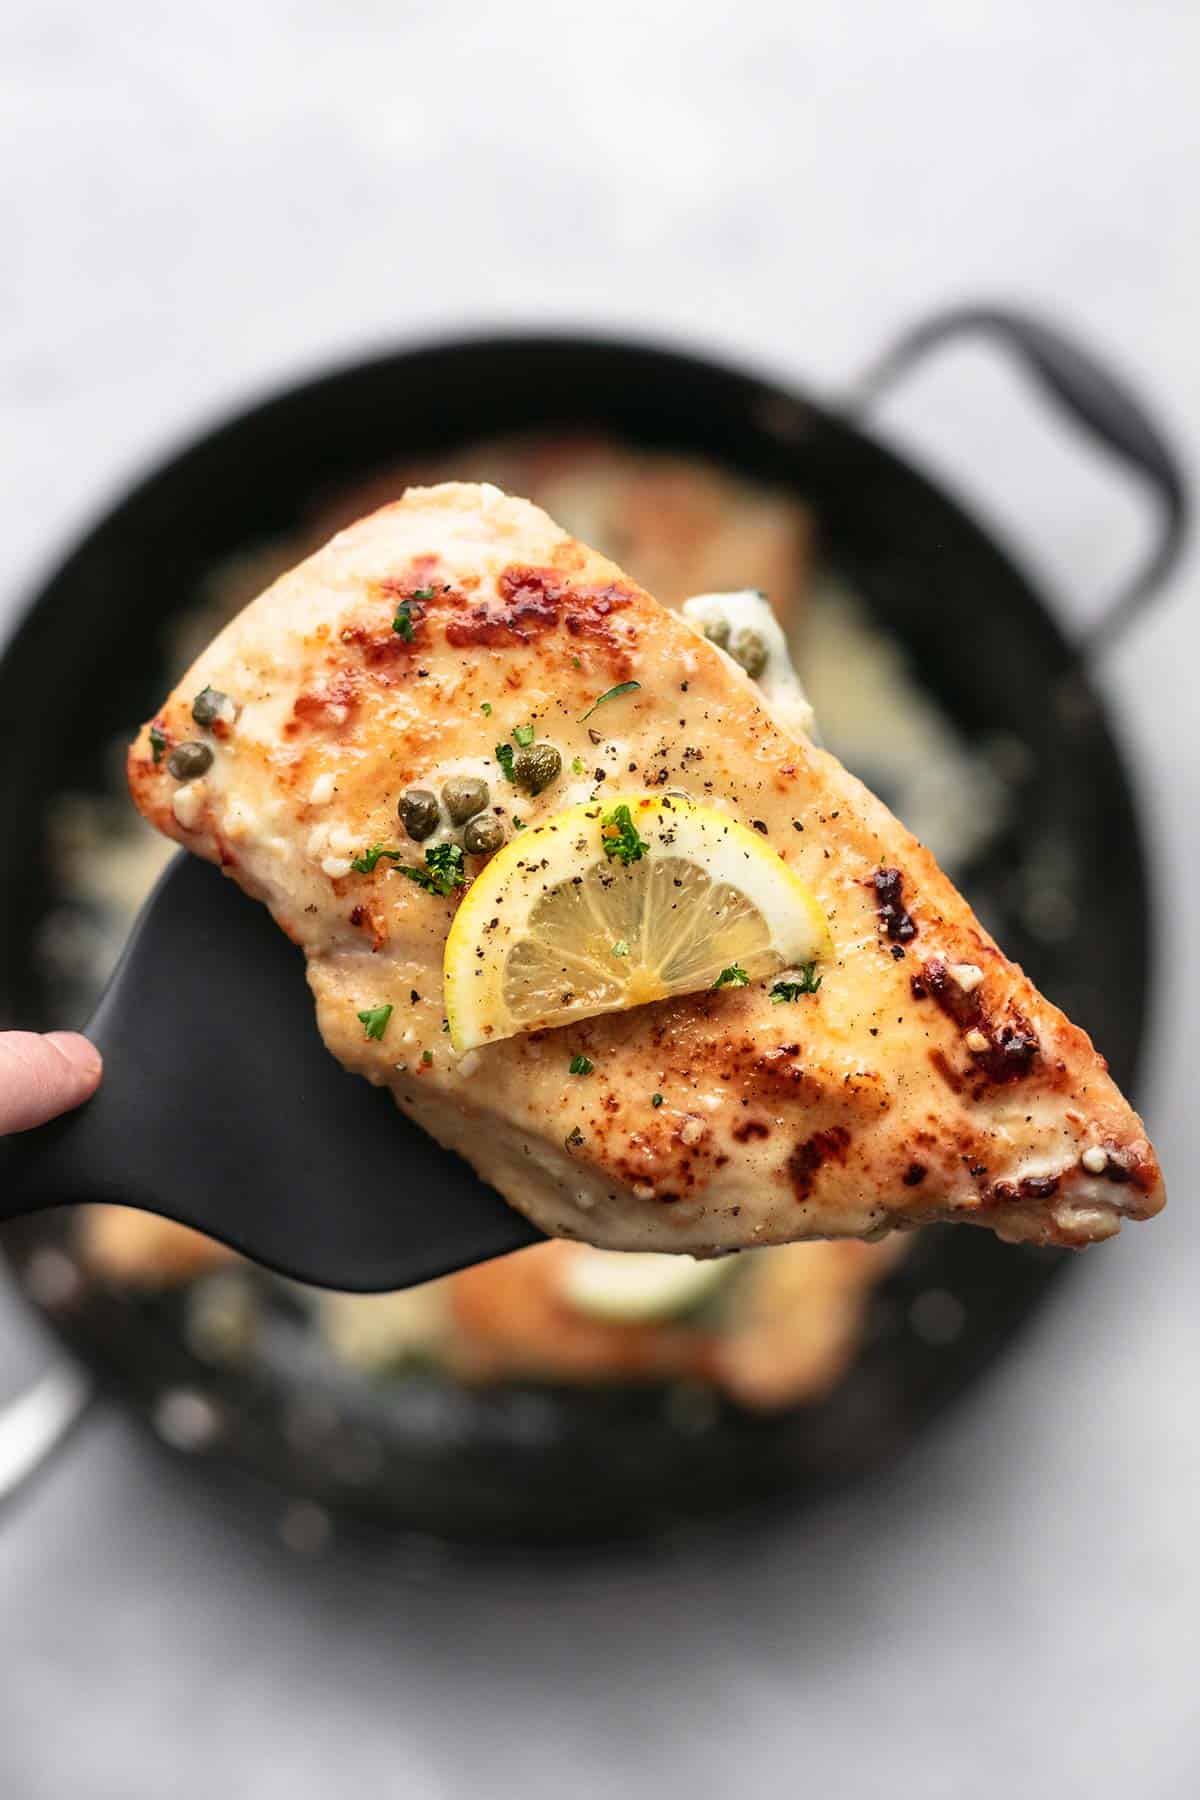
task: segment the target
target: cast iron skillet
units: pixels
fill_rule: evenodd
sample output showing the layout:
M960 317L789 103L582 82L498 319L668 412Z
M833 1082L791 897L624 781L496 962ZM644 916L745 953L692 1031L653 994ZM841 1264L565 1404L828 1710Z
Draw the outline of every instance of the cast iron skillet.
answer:
M9 852L0 876L0 1020L41 1025L53 1016L32 946L54 886L42 845L48 804L60 790L104 786L103 751L155 705L166 683L161 628L214 562L262 538L292 531L314 498L397 461L516 428L595 426L636 443L696 450L795 491L816 509L826 555L908 645L926 681L969 739L1003 733L1029 752L1016 827L965 876L973 900L1036 981L1094 1034L1123 1086L1134 1085L1146 1022L1151 926L1144 850L1126 772L1080 648L1068 643L1029 580L953 499L847 417L757 375L656 346L585 338L509 337L437 345L383 356L291 389L210 432L143 482L86 537L36 596L0 668L0 815ZM1004 1247L981 1231L930 1232L873 1306L867 1342L854 1368L826 1403L761 1420L657 1390L586 1393L527 1385L478 1395L445 1389L432 1378L374 1387L333 1373L297 1322L277 1317L257 1356L243 1368L210 1366L188 1347L176 1300L121 1299L88 1282L69 1259L66 1213L21 1222L4 1233L7 1256L64 1341L102 1383L241 1487L277 1490L394 1527L480 1543L614 1539L685 1525L770 1497L802 1502L880 1466L978 1378L1019 1329L1065 1266L1058 1256ZM1174 459L1134 398L1054 329L1009 311L974 309L945 314L912 334L878 365L863 391L872 393L955 332L980 332L1016 356L1054 400L1155 494L1162 530L1151 558L1095 625L1085 651L1110 641L1167 575L1183 535L1186 496ZM12 1471L34 1462L87 1390L58 1383L26 1405ZM1047 879L1053 884L1058 933L1050 939L1035 896ZM1111 981L1111 944L1122 944L1121 981Z

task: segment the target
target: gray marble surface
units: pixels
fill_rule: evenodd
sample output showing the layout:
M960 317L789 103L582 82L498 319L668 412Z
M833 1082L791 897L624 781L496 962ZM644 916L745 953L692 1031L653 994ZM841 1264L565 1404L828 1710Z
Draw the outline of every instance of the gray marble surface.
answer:
M592 322L679 338L762 361L834 395L899 325L948 298L1003 295L1055 310L1125 362L1187 446L1200 435L1200 242L1195 231L1200 13L1188 3L1051 0L1036 8L959 0L805 6L744 4L458 7L291 2L185 8L11 0L0 26L0 406L0 619L78 528L165 445L262 387L392 339L494 322ZM1098 1254L977 1402L883 1484L723 1562L481 1573L468 1580L422 1560L301 1559L232 1519L115 1417L98 1418L0 1526L0 1795L17 1800L322 1796L356 1789L415 1797L856 1794L1181 1796L1195 1792L1200 1759L1195 1656L1200 1595L1198 1257L1189 1217L1198 1132L1192 1044L1200 962L1193 922L1199 879L1195 564L1106 677L1139 772L1160 871L1162 984L1145 1100L1173 1185L1173 1211ZM883 424L971 495L1083 618L1145 537L1142 505L1045 420L998 362L964 347L912 384ZM14 1297L0 1303L5 1386L13 1391L44 1352Z

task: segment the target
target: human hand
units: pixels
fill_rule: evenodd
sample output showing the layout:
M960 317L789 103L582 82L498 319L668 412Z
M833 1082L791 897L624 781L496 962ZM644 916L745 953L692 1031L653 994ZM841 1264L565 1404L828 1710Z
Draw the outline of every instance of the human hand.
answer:
M82 1036L69 1032L55 1032L45 1035L17 1031L0 1034L0 1136L37 1126L83 1103L96 1091L103 1066L99 1052Z

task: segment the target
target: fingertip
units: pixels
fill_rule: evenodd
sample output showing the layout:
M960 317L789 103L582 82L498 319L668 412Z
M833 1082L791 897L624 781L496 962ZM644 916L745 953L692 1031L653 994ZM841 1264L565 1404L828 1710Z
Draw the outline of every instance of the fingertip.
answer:
M75 1032L58 1032L43 1036L29 1031L0 1032L0 1135L37 1126L91 1099L101 1077L101 1056L94 1046Z
M54 1047L69 1066L81 1089L81 1098L91 1094L99 1084L102 1072L102 1058L100 1053L88 1039L76 1032L55 1031L45 1034L45 1041Z

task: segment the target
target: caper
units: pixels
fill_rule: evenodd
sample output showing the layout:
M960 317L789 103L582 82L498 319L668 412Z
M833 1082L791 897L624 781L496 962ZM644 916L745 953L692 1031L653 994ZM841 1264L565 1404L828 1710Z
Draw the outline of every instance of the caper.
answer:
M195 698L192 705L192 717L196 724L204 728L209 728L220 719L229 717L233 709L233 704L227 695L210 687L205 687Z
M181 781L187 781L203 775L213 764L214 758L212 749L206 744L196 741L185 741L172 750L167 760L167 766L171 775Z
M463 836L464 847L468 853L475 855L488 855L499 849L505 841L504 828L498 819L488 813L473 817L467 824Z
M704 628L704 634L708 640L723 648L728 647L730 636L730 629L728 621L720 616L711 620Z
M482 811L489 803L490 793L487 783L480 778L458 777L447 780L442 790L442 799L452 821L457 824L463 823Z
M742 628L732 636L728 646L730 655L746 672L753 679L757 679L764 671L768 658L767 648L759 632L749 628Z
M428 838L438 827L440 815L437 798L431 791L415 788L406 791L401 797L398 804L399 816L409 837L418 842Z
M513 763L514 779L517 785L531 794L539 794L559 779L562 767L562 758L557 748L547 743L539 743L518 752Z

